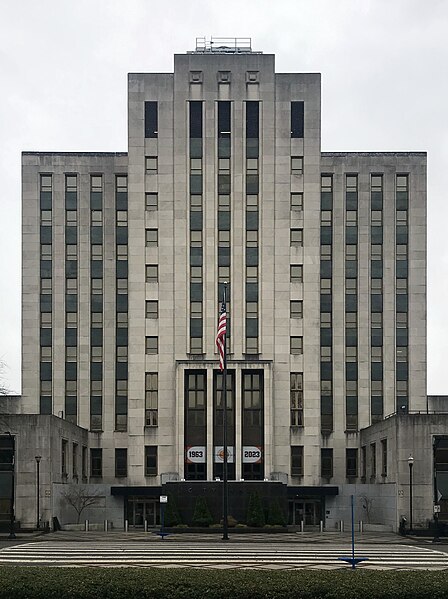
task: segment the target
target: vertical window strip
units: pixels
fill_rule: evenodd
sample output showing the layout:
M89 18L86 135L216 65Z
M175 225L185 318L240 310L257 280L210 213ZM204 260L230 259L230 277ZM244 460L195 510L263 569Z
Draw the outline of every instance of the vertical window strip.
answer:
M126 431L128 424L128 287L128 177L124 174L116 174L115 179L116 236L116 284L115 288L116 304L115 388L115 422L114 427L116 431ZM155 119L150 123L151 137L157 137L157 103L147 103L156 105Z
M41 173L39 177L40 211L40 326L40 348L41 353L40 362L40 387L39 410L40 414L52 414L52 408L52 213L53 175Z
M246 354L259 354L259 299L258 278L253 282L253 273L259 269L259 223L260 187L259 183L260 173L259 137L260 117L260 103L256 101L249 101L245 102L246 110L246 166L245 170L246 184L246 292L246 320L245 325L246 335L245 348Z
M382 245L383 239L383 174L371 174L370 181L370 210L371 219L370 234L371 244L370 248L371 260L370 287L371 287L370 318L371 327L370 332L371 357L370 372L370 401L371 423L380 421L383 417L383 369L382 362L377 360L382 358L383 334L383 287L382 268L380 272L378 265L383 259Z
M358 431L358 405L357 382L358 375L357 328L357 301L351 305L346 303L345 320L345 376L346 398L346 431ZM346 269L345 278L345 297L348 298L351 294L353 287L357 289L358 271L358 174L346 173L345 178L345 258Z
M230 278L231 266L231 191L232 187L231 150L231 129L232 103L228 101L217 101L217 120L218 150L217 163L218 225L218 284L216 305L218 315L223 296L224 283L227 283L227 333L226 337L227 351L231 351L231 282Z
M408 360L409 342L408 338L409 332L409 320L407 298L407 282L409 274L408 262L409 258L408 216L409 202L409 174L397 174L395 183L396 203L395 227L396 247L396 259L395 263L396 273L396 356L395 370L396 388L396 398L397 412L406 413L409 409L409 369Z
M189 120L190 152L189 156L190 206L190 338L190 354L203 354L203 286L202 277L197 277L198 272L202 273L204 244L203 233L203 110L203 103L199 101L189 101ZM193 281L193 272L195 276Z
M333 402L332 347L332 243L333 175L324 173L321 176L321 248L320 252L321 262L320 267L321 289L320 301L321 323L329 326L321 326L320 342L321 348L320 377L321 381L321 434L330 434L333 429Z

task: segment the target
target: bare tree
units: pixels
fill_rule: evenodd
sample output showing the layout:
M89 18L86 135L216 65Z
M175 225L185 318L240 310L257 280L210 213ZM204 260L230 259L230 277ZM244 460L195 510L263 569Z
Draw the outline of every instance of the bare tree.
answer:
M66 490L61 494L66 503L70 506L74 508L77 514L77 523L79 524L82 512L88 507L96 504L102 496L98 491L88 492L85 488L78 486Z
M4 362L0 360L0 396L9 395L11 394L11 390L7 387L4 379L5 377L5 370L6 366Z

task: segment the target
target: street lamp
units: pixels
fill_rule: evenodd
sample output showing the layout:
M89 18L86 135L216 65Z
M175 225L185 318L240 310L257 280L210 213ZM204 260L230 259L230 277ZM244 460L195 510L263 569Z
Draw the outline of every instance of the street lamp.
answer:
M10 440L11 456L11 481L10 504L10 528L9 539L15 539L16 537L14 530L15 520L14 506L15 494L15 448L14 437L8 430L4 434L8 435Z
M37 529L40 529L40 465L41 457L42 456L39 455L35 456L37 471L36 470L37 477L36 484L37 506Z
M413 526L413 477L412 479L413 469L414 459L412 455L410 455L408 459L409 473L409 486L410 490L409 497L410 522L410 532L412 532Z

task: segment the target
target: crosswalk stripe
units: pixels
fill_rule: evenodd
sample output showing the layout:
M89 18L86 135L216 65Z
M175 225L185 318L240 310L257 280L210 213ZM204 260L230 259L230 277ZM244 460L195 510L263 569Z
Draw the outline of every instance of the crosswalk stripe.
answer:
M12 564L79 567L96 565L102 567L132 566L173 567L242 568L278 568L293 569L310 567L315 568L345 568L351 566L337 559L351 554L350 547L342 544L329 546L294 544L271 544L268 548L256 546L252 543L245 545L241 543L233 544L166 542L155 543L139 542L101 542L91 543L44 541L13 546L0 550L0 565ZM433 549L403 545L396 546L362 545L356 552L356 556L368 557L368 561L362 563L360 567L371 569L448 569L448 554Z

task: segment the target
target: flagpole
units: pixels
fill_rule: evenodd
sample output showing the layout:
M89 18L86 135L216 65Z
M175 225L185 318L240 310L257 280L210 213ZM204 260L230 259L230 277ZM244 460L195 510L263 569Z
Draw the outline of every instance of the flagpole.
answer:
M227 333L224 337L224 355L222 377L223 375L222 390L223 420L223 499L223 533L222 540L229 540L228 533L228 472L227 466L228 462L227 451L227 357L226 353L227 345L226 341ZM224 283L223 300L224 305L226 306L226 301L227 283Z

